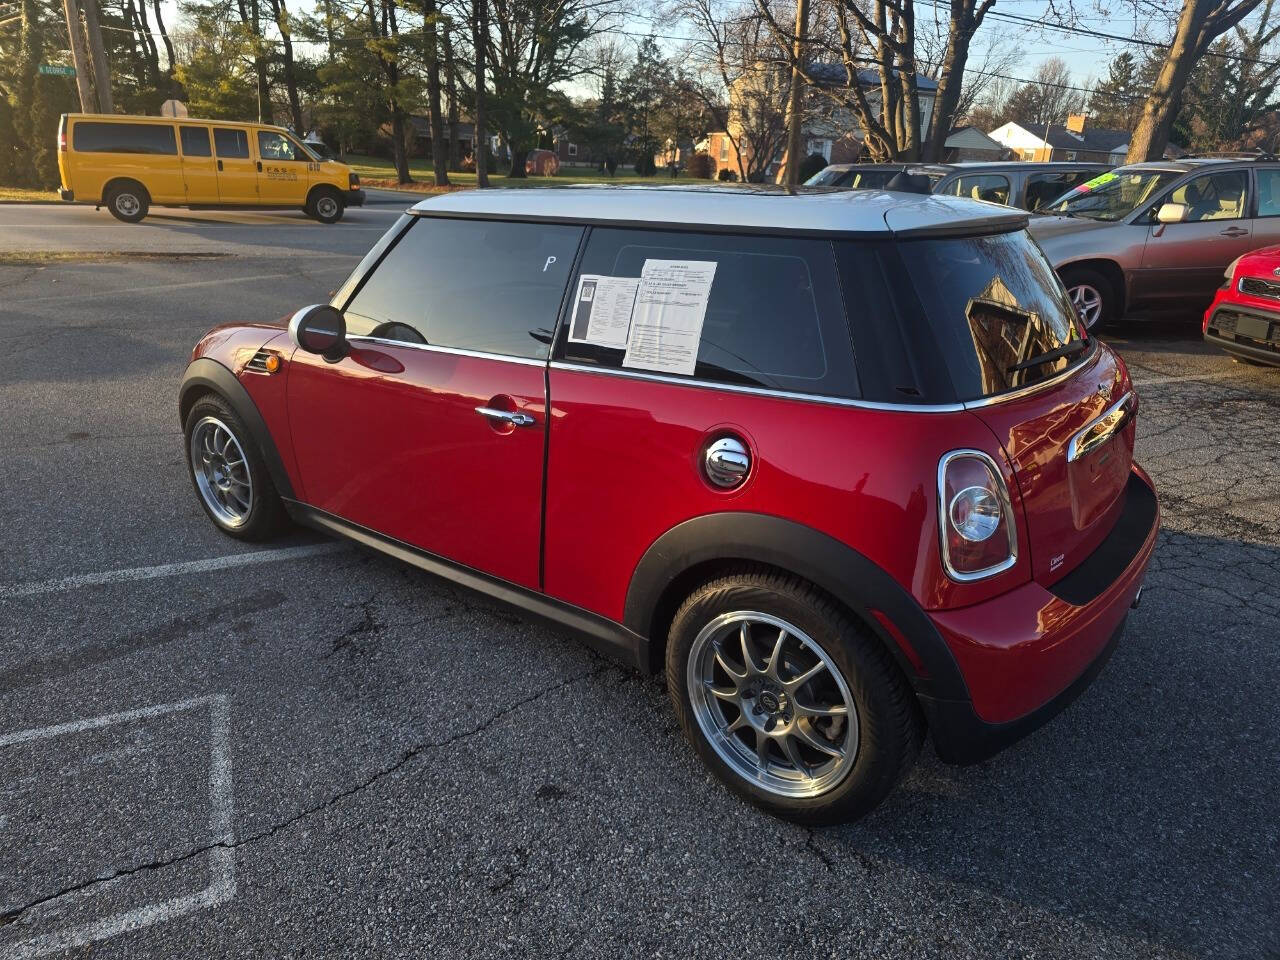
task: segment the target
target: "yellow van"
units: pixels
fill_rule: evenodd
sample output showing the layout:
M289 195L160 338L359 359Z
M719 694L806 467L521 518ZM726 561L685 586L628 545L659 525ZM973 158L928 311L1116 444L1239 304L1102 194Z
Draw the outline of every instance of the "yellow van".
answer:
M62 114L59 129L59 164L62 200L104 204L117 219L132 223L142 220L151 205L198 207L295 207L325 224L340 220L347 205L363 205L365 197L357 175L344 163L319 159L288 131L269 125L177 118L81 114Z

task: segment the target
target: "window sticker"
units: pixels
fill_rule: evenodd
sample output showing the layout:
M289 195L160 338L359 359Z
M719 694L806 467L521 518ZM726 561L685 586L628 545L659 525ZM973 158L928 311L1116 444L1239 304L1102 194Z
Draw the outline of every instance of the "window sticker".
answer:
M717 263L713 261L647 259L643 266L622 364L626 367L687 375L694 374L701 334Z
M616 277L584 274L580 277L571 325L569 340L619 349L626 348L638 291L642 281L638 278Z
M1081 185L1076 188L1077 192L1090 192L1117 179L1117 175L1115 173L1108 171Z

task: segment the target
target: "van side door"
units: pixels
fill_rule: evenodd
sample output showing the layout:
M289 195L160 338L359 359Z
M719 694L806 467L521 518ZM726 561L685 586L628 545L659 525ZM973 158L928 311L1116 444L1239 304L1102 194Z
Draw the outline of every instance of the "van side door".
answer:
M350 352L336 363L297 349L288 368L288 402L291 436L307 504L442 558L531 589L541 588L542 492L548 420L545 377L550 340L583 229L573 225L419 217L412 218L344 307Z
M258 193L262 203L302 207L306 199L309 183L309 169L311 162L304 152L288 137L278 131L258 129L255 133L255 144L257 152Z
M71 131L71 148L76 157L77 165L91 169L97 186L82 199L93 199L92 193L99 193L116 178L127 178L140 183L147 190L153 204L184 203L185 197L174 127L170 124L122 120L75 119Z
M255 204L259 202L258 191L258 178L255 163L250 154L248 132L243 128L213 127L219 202L225 204Z
M194 205L218 203L219 198L218 177L209 128L202 125L179 124L179 140L182 157L182 170L187 202Z

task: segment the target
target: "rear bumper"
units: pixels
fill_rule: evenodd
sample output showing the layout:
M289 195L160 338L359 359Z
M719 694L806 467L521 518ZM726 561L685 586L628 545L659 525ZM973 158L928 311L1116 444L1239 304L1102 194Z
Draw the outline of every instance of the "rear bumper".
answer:
M944 761L968 764L986 759L1049 721L1074 700L1100 672L1122 634L1126 615L1140 593L1159 529L1159 510L1151 480L1135 465L1125 492L1125 508L1108 538L1073 572L1047 589L1034 581L990 601L959 610L930 614L935 626L952 653L969 692L967 700L923 695L918 698L929 720L937 752Z
M362 189L352 189L345 192L345 202L347 206L364 206L366 199L366 192Z
M59 188L59 196L63 201L72 202L75 200L74 191L64 188Z

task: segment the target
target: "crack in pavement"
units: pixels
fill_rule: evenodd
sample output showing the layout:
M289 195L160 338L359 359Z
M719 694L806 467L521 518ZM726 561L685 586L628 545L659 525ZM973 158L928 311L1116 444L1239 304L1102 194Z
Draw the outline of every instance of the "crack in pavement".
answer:
M599 675L615 665L588 651L597 663L590 669L552 684L499 710L470 728L438 741L426 741L404 750L399 758L355 784L272 825L238 840L209 843L175 856L119 869L107 875L93 878L40 897L22 906L0 914L0 929L17 922L25 913L63 897L135 874L154 871L178 864L217 849L235 850L268 838L367 789L383 779L396 773L426 751L447 747L477 735L524 707L577 683Z

